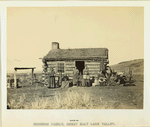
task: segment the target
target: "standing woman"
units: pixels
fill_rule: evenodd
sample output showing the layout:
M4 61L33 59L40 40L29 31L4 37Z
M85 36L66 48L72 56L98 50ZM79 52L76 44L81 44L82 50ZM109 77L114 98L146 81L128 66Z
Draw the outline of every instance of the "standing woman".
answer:
M86 71L83 70L83 74L82 85L84 88L86 85Z
M75 67L73 71L73 86L76 86L78 81L77 78L78 78L78 74L79 72L77 68Z
M51 75L52 81L52 87L55 88L56 88L55 81L55 72L53 68L52 69L51 73L52 77Z
M50 67L48 74L49 88L53 87L53 88L57 87L55 85L55 79L54 75L55 73L54 69Z
M86 65L84 71L83 69L83 73L82 86L84 87L89 85L89 82L90 78L88 74L88 70Z

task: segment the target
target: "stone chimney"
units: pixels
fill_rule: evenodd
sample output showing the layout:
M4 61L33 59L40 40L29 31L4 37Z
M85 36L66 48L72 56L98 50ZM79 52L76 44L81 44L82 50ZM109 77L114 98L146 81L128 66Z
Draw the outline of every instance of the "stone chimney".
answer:
M57 42L52 42L52 49L51 47L52 50L57 49L59 49L59 43Z

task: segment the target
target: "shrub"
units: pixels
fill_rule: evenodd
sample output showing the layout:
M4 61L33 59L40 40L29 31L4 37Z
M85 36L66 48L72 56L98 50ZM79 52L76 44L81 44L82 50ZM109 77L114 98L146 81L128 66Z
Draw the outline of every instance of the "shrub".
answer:
M84 109L91 108L91 106L93 106L91 99L89 95L90 94L83 94L81 95L75 91L69 90L65 93L64 97L61 97L63 96L59 93L61 92L57 92L55 93L54 102L55 107L51 107L53 108L60 109Z

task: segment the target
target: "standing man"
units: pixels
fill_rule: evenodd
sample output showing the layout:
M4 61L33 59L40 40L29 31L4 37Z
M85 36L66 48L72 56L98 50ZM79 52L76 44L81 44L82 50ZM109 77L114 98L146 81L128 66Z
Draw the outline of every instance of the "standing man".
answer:
M78 80L77 80L79 72L77 68L75 67L73 71L73 86L76 86L78 82Z

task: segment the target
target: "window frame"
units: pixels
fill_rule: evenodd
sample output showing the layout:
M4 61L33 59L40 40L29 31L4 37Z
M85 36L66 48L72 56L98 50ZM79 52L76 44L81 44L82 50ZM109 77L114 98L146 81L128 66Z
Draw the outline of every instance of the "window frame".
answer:
M65 66L65 62L63 61L57 61L57 65L56 70L57 68L57 73L65 73ZM58 70L59 66L60 68L59 64L62 64L63 62L64 68L63 69L64 71L60 72Z

